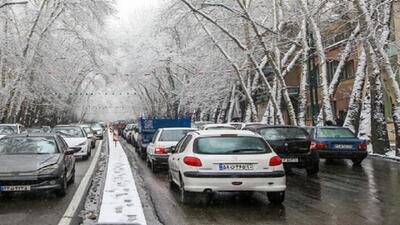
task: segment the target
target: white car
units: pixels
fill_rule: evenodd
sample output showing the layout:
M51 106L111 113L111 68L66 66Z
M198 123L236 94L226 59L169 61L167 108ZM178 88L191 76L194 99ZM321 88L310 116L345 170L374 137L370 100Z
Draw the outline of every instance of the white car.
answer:
M151 168L153 172L157 172L160 167L166 167L168 163L168 158L170 154L170 149L176 145L185 135L189 133L198 130L194 128L159 128L153 136L153 140L149 144L146 149L147 153L147 163Z
M227 124L207 124L202 127L202 130L235 130L236 128L235 126Z
M0 124L0 138L4 137L5 136L16 134L20 134L27 133L27 131L25 127L23 125L19 124Z
M270 202L276 204L280 204L284 201L286 186L286 178L281 158L276 154L265 140L259 135L249 131L235 130L214 130L212 131L197 131L189 134L182 139L173 150L173 154L169 158L169 169L168 176L171 187L178 186L180 190L180 201L183 203L189 203L194 195L207 197L209 193L218 192L265 192Z
M54 133L58 134L63 137L66 142L71 149L80 150L74 154L75 156L80 157L81 157L86 160L87 159L91 156L91 141L87 138L86 134L83 129L79 126L63 125L59 125L55 127L54 127L52 131Z

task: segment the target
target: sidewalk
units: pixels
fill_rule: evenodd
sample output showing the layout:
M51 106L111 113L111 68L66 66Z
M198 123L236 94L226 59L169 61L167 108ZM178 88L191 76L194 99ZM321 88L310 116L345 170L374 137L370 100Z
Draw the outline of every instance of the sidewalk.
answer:
M118 142L116 147L114 142L112 142L112 136L107 129L109 152L109 159L105 184L98 222L98 224L105 224L109 225L114 224L146 225L146 222L142 206L128 160L120 143Z

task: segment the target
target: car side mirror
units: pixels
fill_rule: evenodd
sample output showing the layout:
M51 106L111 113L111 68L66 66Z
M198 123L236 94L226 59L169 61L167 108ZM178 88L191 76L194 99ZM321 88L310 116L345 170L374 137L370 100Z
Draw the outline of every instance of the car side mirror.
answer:
M93 134L87 134L87 138L89 139L93 138Z
M76 153L80 151L80 149L74 148L68 148L68 150L63 153L66 155L74 155L72 154Z
M172 146L170 149L170 153L174 154L175 152L176 154L176 146Z

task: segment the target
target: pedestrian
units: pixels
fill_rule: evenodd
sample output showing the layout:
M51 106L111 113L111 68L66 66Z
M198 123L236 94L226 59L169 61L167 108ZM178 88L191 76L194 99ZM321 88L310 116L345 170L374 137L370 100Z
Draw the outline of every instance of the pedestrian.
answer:
M117 145L119 138L119 134L117 129L114 129L113 134L113 140L115 143L115 147L117 147Z

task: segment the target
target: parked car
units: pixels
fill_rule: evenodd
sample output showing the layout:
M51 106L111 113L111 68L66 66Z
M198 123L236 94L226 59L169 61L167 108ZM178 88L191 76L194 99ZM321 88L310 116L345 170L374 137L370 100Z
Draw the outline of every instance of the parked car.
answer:
M201 130L236 130L235 126L234 126L227 124L208 124L203 126L202 126Z
M92 130L94 129L92 129L90 124L80 124L79 126L83 129L87 138L90 142L90 145L92 149L94 149L96 145L96 141L97 139L95 135L95 131Z
M14 135L5 137L0 140L0 194L3 192L22 192L37 191L54 190L58 196L65 196L68 183L74 182L75 176L75 158L73 155L78 149L69 149L67 144L59 135L49 134L34 134L30 135Z
M319 160L318 153L314 149L310 149L311 141L307 132L304 128L293 126L279 126L257 125L253 125L245 129L252 131L261 135L270 145L274 150L282 159L284 165L287 170L293 167L306 169L308 175L313 175L319 173Z
M27 133L26 129L23 125L19 124L0 124L0 138L10 135L17 134Z
M157 172L160 167L166 167L168 164L168 158L170 154L170 149L178 143L178 141L182 139L187 133L192 132L198 130L194 128L160 128L154 135L152 140L147 147L147 162L153 172Z
M94 132L95 137L100 140L103 140L104 136L104 134L103 136L104 131L101 125L97 123L93 123L92 122L91 127Z
M337 159L351 159L354 165L360 165L364 159L368 156L367 147L366 141L359 139L352 131L347 128L341 127L308 127L309 132L313 140L310 147L318 153L320 158L324 158L328 160Z
M90 142L87 138L85 133L81 127L80 126L64 125L57 125L57 126L53 128L52 132L58 134L64 138L68 145L70 149L75 149L78 151L73 155L80 157L81 157L86 160L87 159L91 156L91 151Z
M192 197L207 197L205 193L222 192L266 192L269 200L275 204L279 204L283 202L285 197L286 183L286 179L284 170L281 159L270 147L266 141L259 135L249 131L229 130L203 130L190 133L183 138L173 149L173 153L168 160L169 166L168 179L171 187L178 186L180 191L180 201L184 203L189 203Z

